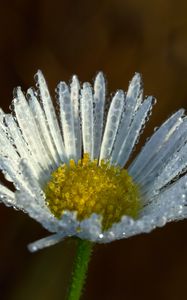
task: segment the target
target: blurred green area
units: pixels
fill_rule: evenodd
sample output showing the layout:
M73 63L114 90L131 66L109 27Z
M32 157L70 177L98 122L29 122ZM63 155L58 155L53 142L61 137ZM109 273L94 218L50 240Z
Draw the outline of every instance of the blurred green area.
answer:
M1 2L0 19L0 100L1 106L7 113L12 97L12 91L15 86L21 85L25 90L34 84L33 76L38 68L42 69L47 79L53 95L56 84L61 80L69 81L72 74L77 74L81 81L92 81L97 71L103 70L106 75L108 86L108 96L118 88L126 89L129 81L136 71L142 73L144 81L145 95L152 94L158 99L158 103L155 107L149 125L145 131L145 135L141 138L140 145L145 141L145 137L153 132L153 128L158 125L167 117L178 108L187 106L187 2L173 0L141 1L135 0L73 1L28 1L19 0ZM105 245L97 245L90 267L85 293L82 299L88 300L145 299L182 300L186 298L187 258L187 221L170 224L162 229L158 229L148 235L143 235ZM0 299L5 300L55 300L64 299L65 292L75 251L75 242L69 240L35 254L30 254L25 245L48 234L41 226L21 213L0 205Z

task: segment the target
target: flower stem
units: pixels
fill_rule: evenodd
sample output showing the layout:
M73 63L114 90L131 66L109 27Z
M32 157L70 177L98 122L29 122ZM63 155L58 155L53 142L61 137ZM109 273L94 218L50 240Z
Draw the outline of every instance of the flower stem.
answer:
M93 247L93 243L89 241L79 239L78 242L76 255L74 265L74 269L73 269L71 281L69 289L68 294L67 300L79 300L83 289L86 277L87 270Z

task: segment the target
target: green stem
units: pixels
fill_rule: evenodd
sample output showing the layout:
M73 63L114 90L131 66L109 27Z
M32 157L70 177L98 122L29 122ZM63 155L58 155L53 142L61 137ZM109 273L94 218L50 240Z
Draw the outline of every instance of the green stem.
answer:
M94 244L91 242L84 240L79 239L78 242L77 251L75 259L73 272L69 289L68 294L67 300L79 300L82 292L83 287L85 282L88 265Z

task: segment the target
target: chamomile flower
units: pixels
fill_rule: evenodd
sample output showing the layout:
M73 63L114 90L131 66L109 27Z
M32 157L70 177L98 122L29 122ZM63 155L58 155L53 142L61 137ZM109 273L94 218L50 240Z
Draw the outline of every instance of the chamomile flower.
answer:
M73 76L70 86L64 82L60 82L56 90L59 109L59 117L56 113L43 74L39 70L36 76L36 89L30 88L25 95L19 86L15 91L12 106L12 113L6 115L1 109L0 114L0 167L7 180L12 182L15 188L14 192L0 183L0 199L4 204L23 211L40 223L53 234L29 245L29 250L34 251L52 245L62 240L66 237L76 236L82 239L100 243L106 243L138 234L148 232L171 221L186 218L187 175L185 175L187 164L187 119L183 109L179 110L157 129L131 164L126 168L127 163L148 119L155 101L153 97L147 97L144 101L140 74L136 74L130 83L127 93L118 90L111 100L110 107L106 109L105 81L101 72L97 74L93 88L88 82L80 86L77 76Z

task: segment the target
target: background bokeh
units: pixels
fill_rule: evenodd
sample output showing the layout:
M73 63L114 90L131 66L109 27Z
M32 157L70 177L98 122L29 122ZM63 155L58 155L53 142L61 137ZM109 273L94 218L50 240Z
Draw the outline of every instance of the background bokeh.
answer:
M52 93L59 80L69 81L72 74L77 74L81 81L92 81L97 71L103 70L107 77L108 96L118 88L127 89L128 83L135 71L141 72L144 80L145 95L152 94L158 99L158 103L155 107L149 125L141 139L141 144L145 141L145 137L153 132L154 127L159 125L167 117L179 107L187 107L187 2L179 0L150 1L146 0L141 1L135 0L73 1L16 0L1 2L0 17L0 106L8 113L12 96L12 91L15 86L20 85L26 89L34 84L33 76L38 68L42 69L46 77ZM96 246L90 267L83 300L147 299L182 300L187 298L187 220L176 223L170 224L147 235L142 235L105 245ZM69 277L76 246L75 241L67 240L57 245L34 254L30 254L25 247L28 243L47 235L40 225L22 213L0 205L0 299L15 300L54 300L65 299L65 292Z

